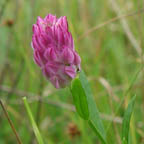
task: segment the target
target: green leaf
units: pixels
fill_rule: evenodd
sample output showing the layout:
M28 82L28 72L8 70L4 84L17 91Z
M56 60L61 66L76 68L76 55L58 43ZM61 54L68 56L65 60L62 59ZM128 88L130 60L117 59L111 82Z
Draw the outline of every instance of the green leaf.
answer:
M83 71L82 70L79 74L79 78L76 78L72 83L71 90L76 108L77 111L80 116L85 119L88 119L88 121L90 125L97 135L101 140L102 142L106 144L106 136L104 128L101 120L99 115L99 111L98 110L94 99L92 94L91 89L85 75Z
M130 121L132 113L134 106L134 104L136 97L135 95L130 101L126 110L124 114L124 116L122 126L122 138L123 144L124 144L128 143L129 131Z
M87 99L85 93L81 85L81 83L79 79L80 78L75 78L72 83L71 88L71 92L73 96L75 107L76 105L76 109L78 113L83 119L88 120L89 116L89 113Z
M35 122L31 111L27 101L26 97L23 98L24 104L26 109L30 120L34 131L36 137L39 144L44 144L43 140L40 133L38 128Z

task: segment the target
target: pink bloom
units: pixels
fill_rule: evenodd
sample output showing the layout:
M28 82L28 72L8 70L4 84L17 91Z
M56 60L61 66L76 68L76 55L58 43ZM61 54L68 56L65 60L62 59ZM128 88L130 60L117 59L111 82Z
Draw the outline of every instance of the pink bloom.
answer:
M74 48L74 44L72 36L68 29L68 24L67 19L65 16L58 18L57 17L50 14L49 14L43 19L40 17L37 18L37 22L33 26L33 31L32 42L31 44L34 51L34 59L37 65L41 68L43 73L46 77L46 78L50 80L53 85L57 88L62 88L67 86L74 77L75 79L78 70L80 70L80 65L81 61L80 57L77 53Z

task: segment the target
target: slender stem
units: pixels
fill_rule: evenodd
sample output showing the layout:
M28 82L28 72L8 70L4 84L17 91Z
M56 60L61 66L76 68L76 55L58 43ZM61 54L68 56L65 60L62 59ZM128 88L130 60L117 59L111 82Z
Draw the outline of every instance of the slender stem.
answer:
M23 99L25 107L27 112L32 125L35 135L39 144L44 144L44 143L39 130L33 117L31 110L27 101L26 97L23 98Z
M39 127L41 115L42 107L42 103L43 105L41 98L42 97L40 97L38 101L36 114L35 117L36 123L38 127ZM42 94L44 84L43 81L43 77L41 74L39 87L38 94L41 96ZM31 138L29 144L32 144L33 142L34 135L32 132Z
M17 133L15 128L12 122L9 117L8 112L7 113L6 109L1 100L0 99L0 104L2 108L7 119L11 127L11 128L13 131L16 137L18 144L22 144L22 143L18 135L18 133Z
M133 16L137 14L140 14L144 12L144 9L139 9L141 10L137 11L123 15L119 16L113 18L108 20L108 21L105 22L93 27L87 30L85 33L78 37L78 41L82 40L82 39L94 31L100 28L105 26L106 25L121 19L127 17Z
M139 74L143 69L144 66L142 64L139 69L136 73L132 79L130 84L128 88L124 94L120 103L117 107L115 112L113 116L113 118L117 115L119 111L121 106L123 105L125 98L128 94L129 92L132 88L133 84L137 78ZM107 133L110 128L112 123L112 122L108 125L107 129Z

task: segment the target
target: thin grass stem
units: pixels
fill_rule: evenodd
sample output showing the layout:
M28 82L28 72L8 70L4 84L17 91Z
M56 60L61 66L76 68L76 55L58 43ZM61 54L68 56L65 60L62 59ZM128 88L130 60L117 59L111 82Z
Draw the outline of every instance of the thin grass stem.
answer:
M10 125L12 130L16 137L17 142L18 144L22 144L22 143L18 134L16 131L16 130L13 123L12 122L5 107L2 101L0 99L0 104L7 119Z

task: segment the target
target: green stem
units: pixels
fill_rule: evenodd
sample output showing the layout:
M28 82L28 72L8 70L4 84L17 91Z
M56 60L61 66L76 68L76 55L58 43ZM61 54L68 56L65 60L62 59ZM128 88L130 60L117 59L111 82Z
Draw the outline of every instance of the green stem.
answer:
M36 138L39 144L44 144L43 140L40 133L38 128L34 119L31 111L28 103L26 97L23 97L24 104L27 112L32 125Z

